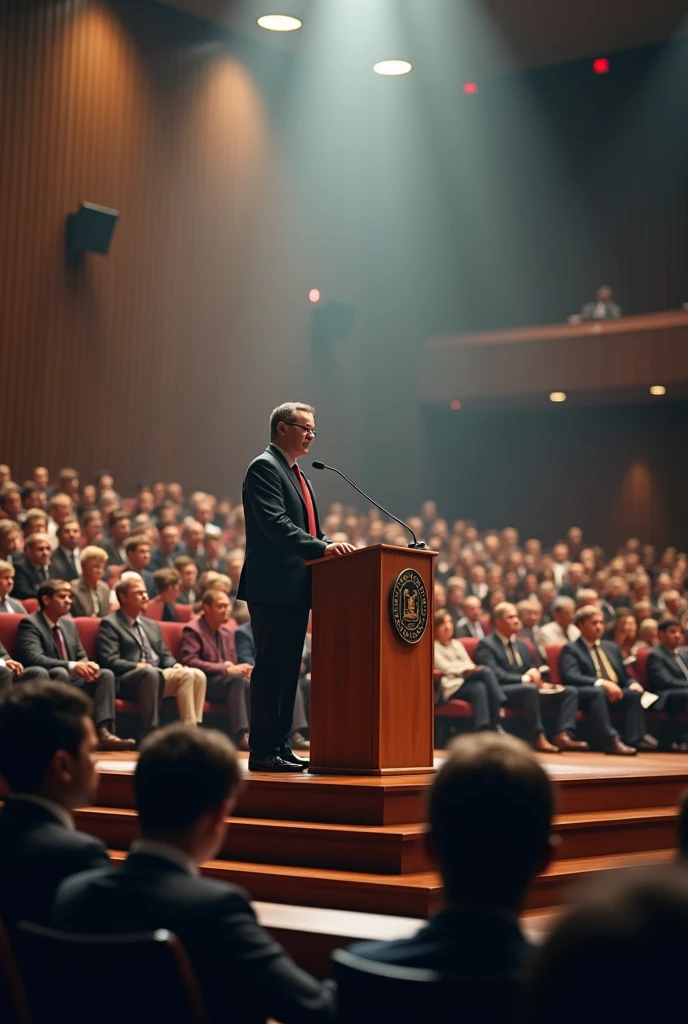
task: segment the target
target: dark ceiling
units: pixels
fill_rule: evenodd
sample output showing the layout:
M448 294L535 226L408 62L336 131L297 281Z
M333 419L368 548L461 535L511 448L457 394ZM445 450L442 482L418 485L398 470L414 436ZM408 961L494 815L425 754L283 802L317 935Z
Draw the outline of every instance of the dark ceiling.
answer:
M361 44L376 59L397 54L387 53L391 39L398 40L400 32L409 42L408 58L417 63L422 60L421 46L414 52L414 25L422 28L424 51L436 23L444 43L453 36L453 53L467 79L509 72L514 69L536 67L626 50L688 33L688 0L374 0L370 0L372 16L367 25L365 12L361 16L362 27ZM158 0L246 36L268 40L277 47L299 53L304 46L311 14L321 23L328 3L348 3L354 12L352 0L168 0ZM257 16L267 13L291 13L303 18L304 31L285 35L265 33L256 26ZM388 39L381 29L385 2L398 16ZM468 26L482 23L489 30L461 32Z

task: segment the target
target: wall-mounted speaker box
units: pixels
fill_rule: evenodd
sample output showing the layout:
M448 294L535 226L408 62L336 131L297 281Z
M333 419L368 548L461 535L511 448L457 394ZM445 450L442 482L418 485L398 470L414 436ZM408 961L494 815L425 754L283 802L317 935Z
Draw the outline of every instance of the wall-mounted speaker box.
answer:
M67 220L67 248L72 253L93 252L103 254L108 253L113 233L119 217L119 211L87 202L83 202L76 213L69 214Z

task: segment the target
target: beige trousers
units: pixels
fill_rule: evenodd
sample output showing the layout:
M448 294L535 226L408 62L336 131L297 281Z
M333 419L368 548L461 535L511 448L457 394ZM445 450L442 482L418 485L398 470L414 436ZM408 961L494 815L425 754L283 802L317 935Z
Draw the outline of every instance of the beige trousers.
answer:
M201 670L184 667L173 667L161 670L165 681L163 697L175 696L177 702L180 719L185 725L196 726L202 722L207 683L205 674Z

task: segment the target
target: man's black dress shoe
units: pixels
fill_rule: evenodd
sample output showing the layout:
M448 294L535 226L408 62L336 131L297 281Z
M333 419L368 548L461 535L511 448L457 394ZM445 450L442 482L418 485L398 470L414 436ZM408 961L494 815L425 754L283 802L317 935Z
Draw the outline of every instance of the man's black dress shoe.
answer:
M292 764L297 765L304 769L308 768L310 763L309 759L298 756L289 746L281 748L280 757L284 760Z
M277 755L273 755L263 758L251 755L248 762L248 770L277 773L297 773L303 771L307 764L300 759L298 764Z

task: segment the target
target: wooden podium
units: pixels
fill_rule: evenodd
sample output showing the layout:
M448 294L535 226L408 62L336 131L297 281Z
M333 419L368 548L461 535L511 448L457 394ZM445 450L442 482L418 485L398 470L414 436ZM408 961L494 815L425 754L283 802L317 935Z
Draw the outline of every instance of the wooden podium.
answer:
M433 575L435 552L384 545L367 547L345 556L320 558L311 562L313 579L312 681L310 713L311 773L378 776L432 772L433 766L434 691L433 686ZM397 623L407 640L399 635L393 621L391 592L394 588ZM425 615L428 621L420 638L416 638Z

